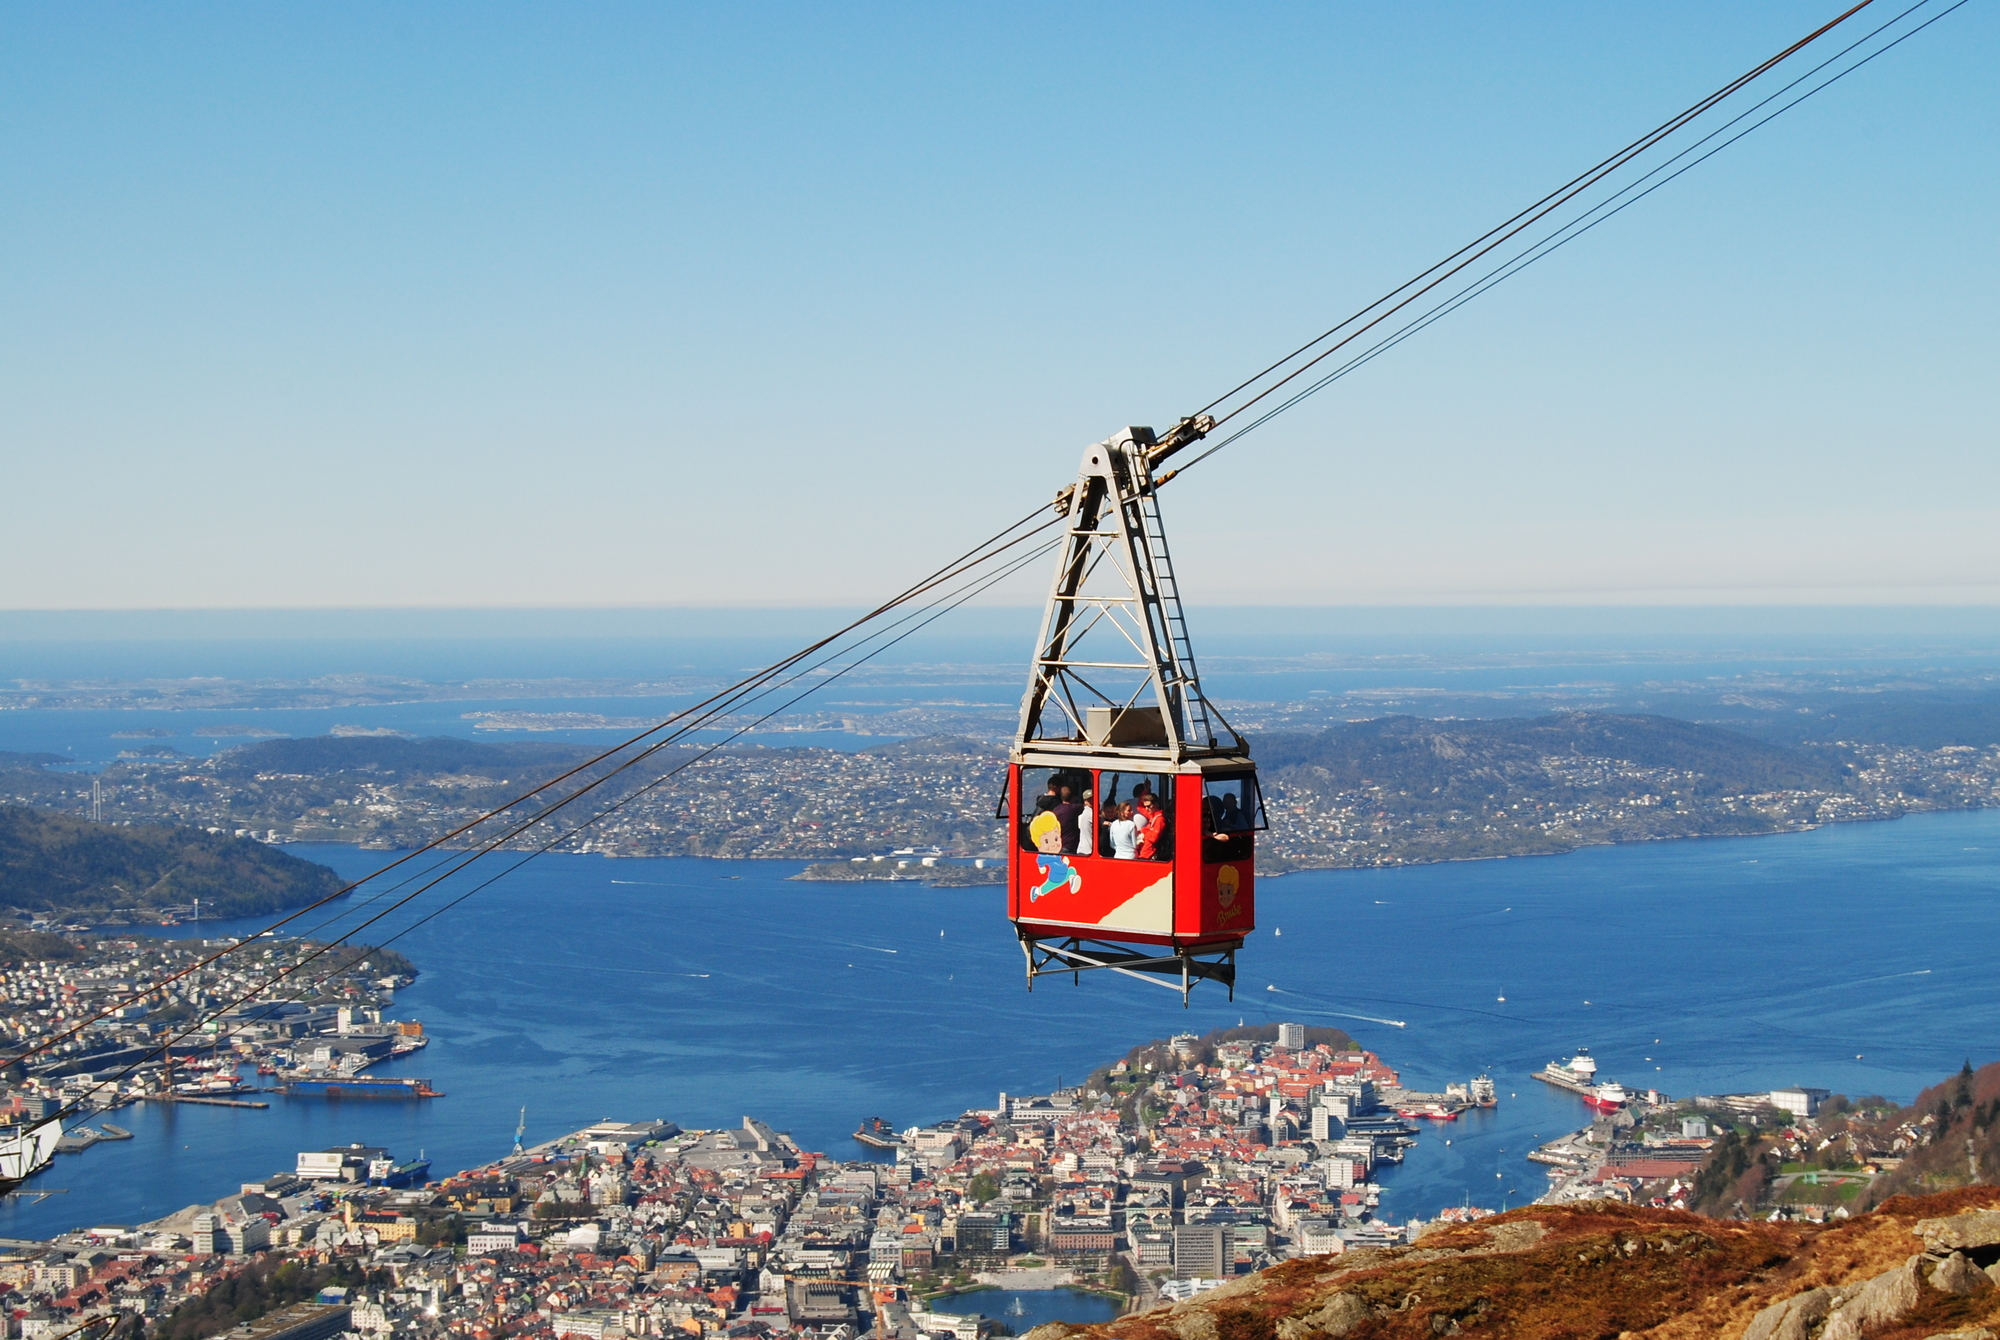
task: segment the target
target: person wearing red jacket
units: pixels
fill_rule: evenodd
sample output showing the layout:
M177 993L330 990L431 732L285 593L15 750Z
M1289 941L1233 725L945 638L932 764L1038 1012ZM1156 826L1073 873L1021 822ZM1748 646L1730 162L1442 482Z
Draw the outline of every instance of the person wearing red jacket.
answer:
M1160 844L1166 833L1167 817L1156 796L1148 791L1140 795L1133 817L1138 829L1137 852L1139 859L1161 860Z

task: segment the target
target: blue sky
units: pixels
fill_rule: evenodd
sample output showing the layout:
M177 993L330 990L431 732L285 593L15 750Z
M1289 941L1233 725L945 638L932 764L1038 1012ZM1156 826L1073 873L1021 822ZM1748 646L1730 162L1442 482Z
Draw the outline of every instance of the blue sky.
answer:
M1089 6L16 5L0 21L0 455L10 503L0 537L0 608L851 605L890 590L1051 495L1085 443L1129 422L1165 424L1831 15L1832 6L1781 4ZM1995 396L1995 4L1972 4L1176 484L1165 503L1188 593L1200 603L1992 603L2000 599Z

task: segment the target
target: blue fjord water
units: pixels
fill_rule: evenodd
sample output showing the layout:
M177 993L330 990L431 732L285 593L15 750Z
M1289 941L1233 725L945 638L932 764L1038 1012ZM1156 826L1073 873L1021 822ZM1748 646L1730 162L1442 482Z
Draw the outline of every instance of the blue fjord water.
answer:
M1763 1089L1797 1082L1903 1099L1961 1065L1994 1057L2000 981L1992 966L2000 915L2000 810L1830 827L1806 834L1597 848L1562 857L1295 875L1265 882L1236 1000L1204 987L1189 1010L1159 986L1117 978L1043 984L1030 995L996 891L789 882L797 863L543 856L396 942L423 970L394 1013L423 1020L434 1042L407 1066L448 1095L425 1103L340 1104L275 1097L269 1111L137 1105L112 1116L137 1138L61 1159L31 1185L68 1193L0 1207L0 1235L40 1236L77 1225L145 1221L291 1165L298 1150L357 1140L430 1156L440 1175L504 1154L523 1106L531 1142L607 1117L667 1117L692 1127L731 1124L752 1113L839 1157L863 1156L848 1134L868 1115L906 1126L1076 1079L1147 1038L1283 1018L1342 1026L1424 1088L1490 1071L1500 1085L1499 1109L1429 1129L1403 1166L1385 1172L1385 1213L1398 1220L1460 1202L1521 1204L1547 1185L1524 1156L1536 1141L1585 1124L1582 1105L1529 1079L1546 1062L1589 1046L1609 1076L1676 1094ZM342 846L294 849L356 877L391 858ZM376 926L376 938L434 904L424 901ZM256 924L207 923L204 934L245 933Z

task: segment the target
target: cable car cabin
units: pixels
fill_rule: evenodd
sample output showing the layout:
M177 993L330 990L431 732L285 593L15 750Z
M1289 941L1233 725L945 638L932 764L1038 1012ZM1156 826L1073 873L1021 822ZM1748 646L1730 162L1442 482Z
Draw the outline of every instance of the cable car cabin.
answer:
M1158 511L1152 465L1199 436L1204 426L1186 420L1165 441L1138 427L1086 449L1078 482L1057 497L1068 526L1011 755L1003 813L1010 818L1009 912L1026 955L1030 989L1037 976L1107 969L1172 986L1184 995L1202 979L1234 987L1235 954L1255 925L1254 834L1266 825L1250 749L1202 694Z
M1254 832L1265 825L1254 769L1247 758L1205 759L1165 771L1158 759L1055 760L1030 754L1025 762L1009 766L1009 809L1014 821L1009 864L1009 913L1030 953L1031 975L1039 949L1050 972L1115 966L1181 976L1184 987L1205 978L1233 985L1233 955L1255 924Z

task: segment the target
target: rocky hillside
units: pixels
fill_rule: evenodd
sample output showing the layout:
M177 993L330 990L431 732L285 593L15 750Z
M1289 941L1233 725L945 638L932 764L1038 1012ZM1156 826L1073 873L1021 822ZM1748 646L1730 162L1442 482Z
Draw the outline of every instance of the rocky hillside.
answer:
M2000 1188L1981 1186L1924 1197L1895 1197L1872 1212L1829 1226L1728 1221L1606 1202L1556 1207L1531 1207L1469 1224L1440 1227L1409 1247L1300 1258L1179 1304L1092 1326L1051 1323L1029 1333L1031 1340L1426 1340L1455 1335L1587 1340L1996 1340L2000 1333Z

